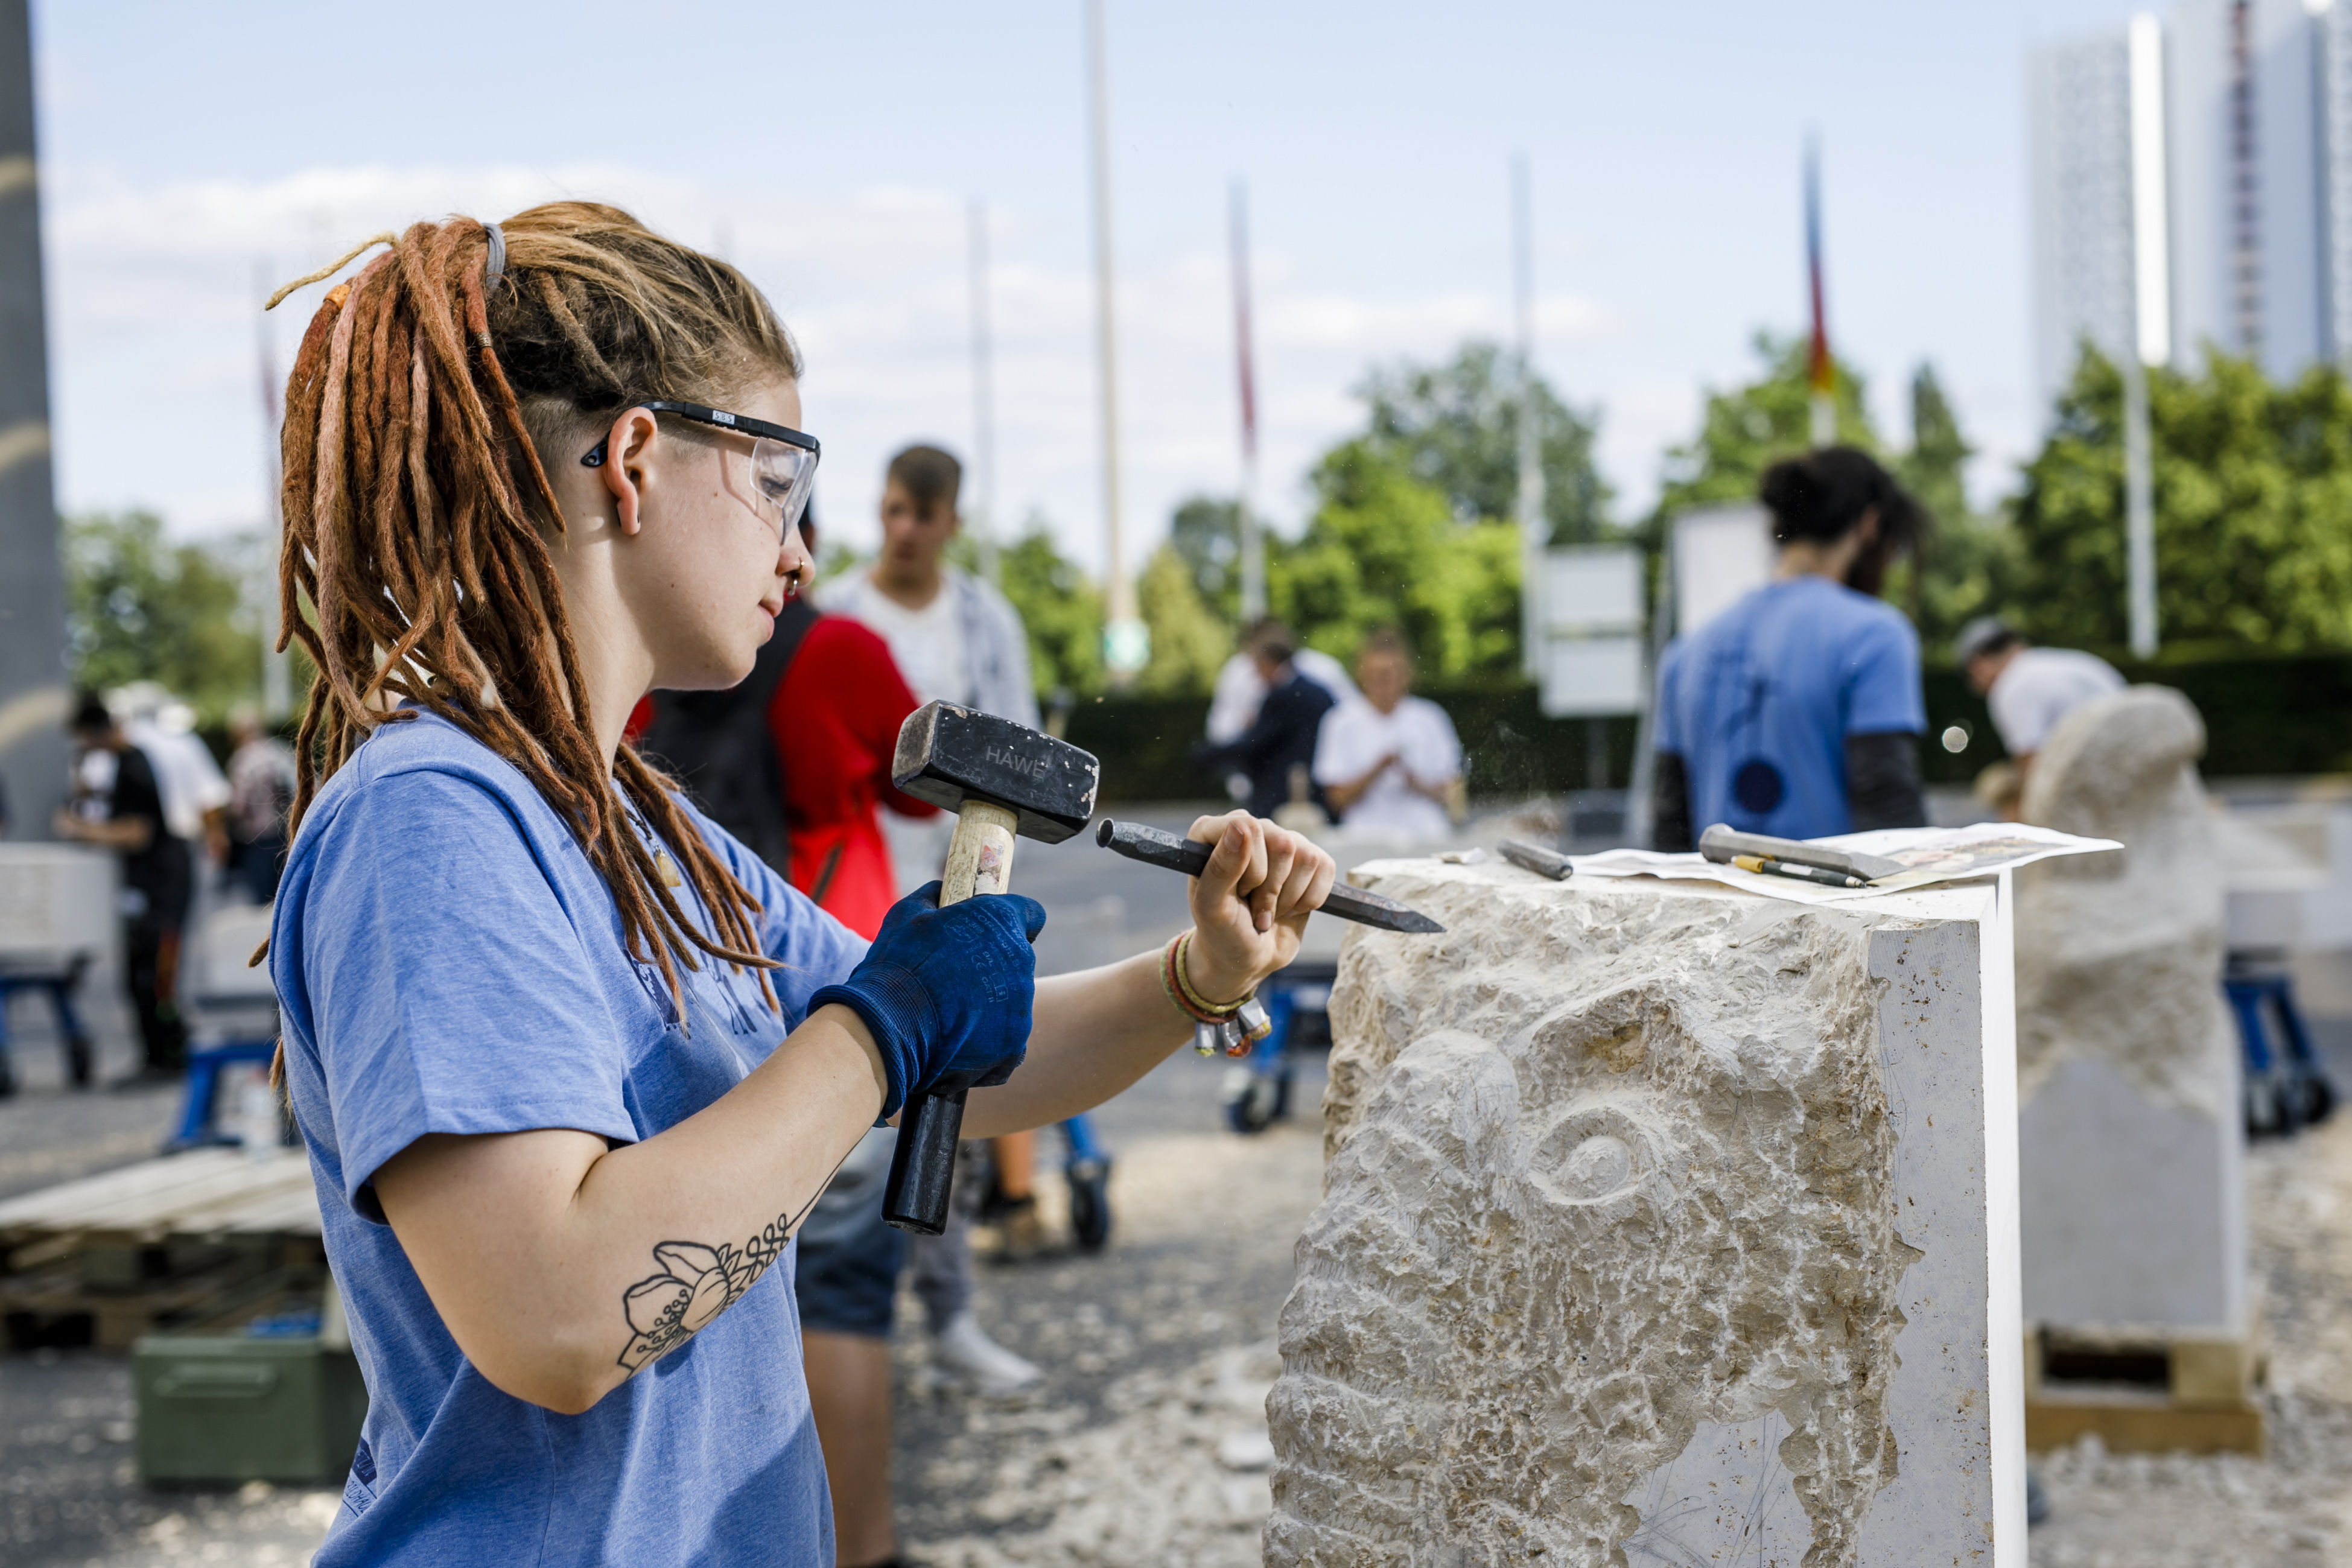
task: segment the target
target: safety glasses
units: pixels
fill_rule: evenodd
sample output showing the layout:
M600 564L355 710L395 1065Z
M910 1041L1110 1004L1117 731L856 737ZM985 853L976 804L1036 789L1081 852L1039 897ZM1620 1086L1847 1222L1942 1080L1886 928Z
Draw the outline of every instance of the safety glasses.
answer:
M807 506L820 456L820 444L815 437L788 427L702 405L659 399L634 405L657 414L671 414L751 438L753 489L763 515L778 524L781 535L796 528ZM602 439L581 460L583 466L599 467L607 460L607 442Z

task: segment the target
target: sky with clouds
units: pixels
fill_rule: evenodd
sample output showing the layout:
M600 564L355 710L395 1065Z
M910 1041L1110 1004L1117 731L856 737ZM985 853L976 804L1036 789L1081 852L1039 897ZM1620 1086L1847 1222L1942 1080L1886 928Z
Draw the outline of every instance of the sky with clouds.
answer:
M263 505L262 355L283 366L316 291L264 320L260 298L370 233L455 210L492 218L558 194L609 199L740 266L773 297L807 350L804 419L826 444L818 505L835 538L870 541L881 464L909 438L971 445L968 214L983 202L991 233L998 518L1045 518L1072 554L1098 567L1104 535L1080 0L718 7L655 3L183 5L34 0L58 488L66 509L148 506L187 536L253 527ZM1225 222L1231 183L1246 181L1253 227L1264 509L1286 529L1302 522L1312 460L1362 417L1352 392L1371 365L1445 356L1465 337L1507 335L1511 319L1507 161L1524 151L1533 172L1539 369L1571 402L1600 414L1601 461L1622 517L1647 507L1664 448L1691 434L1705 391L1747 375L1753 331L1801 325L1799 154L1809 129L1822 143L1832 335L1896 435L1911 367L1932 361L1983 450L1972 482L1998 494L2041 427L2032 383L2022 82L2032 44L2121 20L2116 0L1636 5L1108 3L1123 493L1129 536L1147 545L1186 495L1233 492L1239 461Z

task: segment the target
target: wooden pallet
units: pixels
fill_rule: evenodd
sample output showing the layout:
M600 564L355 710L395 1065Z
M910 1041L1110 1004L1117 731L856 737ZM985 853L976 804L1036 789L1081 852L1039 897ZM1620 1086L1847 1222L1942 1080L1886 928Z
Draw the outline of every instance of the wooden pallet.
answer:
M2111 1452L2242 1452L2260 1456L2267 1449L2263 1411L2253 1395L2265 1375L2265 1359L2258 1334L2234 1337L2143 1331L2083 1332L2033 1328L2026 1333L2024 1351L2026 1445L2030 1451L2060 1447L2095 1433ZM2249 1322L2261 1323L2259 1309L2249 1312Z
M146 1246L177 1239L211 1239L239 1236L320 1236L321 1223L309 1162L300 1149L278 1150L255 1159L240 1149L208 1148L163 1156L0 1201L0 1244L10 1270L20 1271L96 1247Z
M0 1276L0 1317L5 1317L11 1343L85 1343L103 1351L128 1351L140 1336L216 1309L220 1301L259 1277L263 1260L257 1257L113 1289L92 1286L72 1259L31 1272Z

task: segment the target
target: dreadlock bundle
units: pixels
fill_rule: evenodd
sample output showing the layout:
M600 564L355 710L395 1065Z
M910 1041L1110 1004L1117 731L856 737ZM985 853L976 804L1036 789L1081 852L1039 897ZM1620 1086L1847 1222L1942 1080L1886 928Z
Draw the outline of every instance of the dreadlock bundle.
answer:
M761 909L676 809L669 781L623 744L611 778L677 855L717 929L714 942L686 915L614 798L596 741L563 599L543 534L565 527L539 454L562 450L596 419L656 398L722 404L761 377L798 377L798 352L763 296L731 267L656 235L625 213L594 204L540 205L494 228L463 216L379 236L294 288L326 277L379 242L392 247L330 293L310 323L289 381L284 421L280 648L299 640L316 670L297 746L298 782L288 829L292 837L321 785L403 702L441 716L518 768L563 819L614 896L630 956L658 966L684 1013L677 962L696 968L695 950L751 969L768 968L751 920Z

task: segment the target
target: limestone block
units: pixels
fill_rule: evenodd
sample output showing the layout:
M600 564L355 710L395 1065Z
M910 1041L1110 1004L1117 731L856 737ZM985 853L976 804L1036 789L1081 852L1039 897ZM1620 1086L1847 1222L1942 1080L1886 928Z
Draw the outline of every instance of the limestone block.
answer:
M2243 1331L2247 1278L2239 1045L2220 987L2224 957L2225 867L2217 829L2194 770L2205 733L2194 707L2176 691L2143 685L2090 703L2061 723L2033 764L2022 811L2034 823L2124 842L2125 851L2045 861L2018 873L2017 966L2023 1260L2026 1318L2045 1323Z
M1355 875L1446 923L1443 937L1350 933L1333 998L1325 1195L1297 1249L1297 1279L1279 1323L1284 1373L1267 1404L1277 1457L1265 1562L1286 1566L1853 1563L2025 1563L2009 915L2002 884L1985 880L1832 908L1769 900L1713 884L1639 881L1550 883L1508 867L1395 861Z

